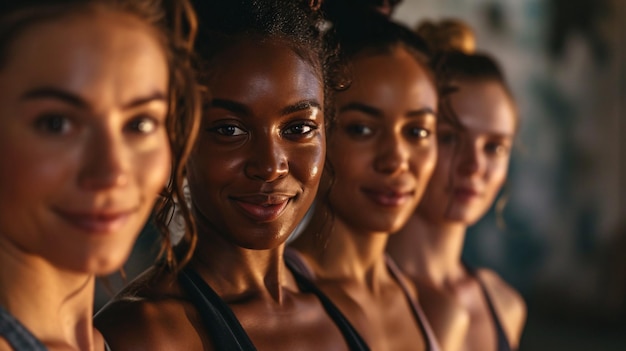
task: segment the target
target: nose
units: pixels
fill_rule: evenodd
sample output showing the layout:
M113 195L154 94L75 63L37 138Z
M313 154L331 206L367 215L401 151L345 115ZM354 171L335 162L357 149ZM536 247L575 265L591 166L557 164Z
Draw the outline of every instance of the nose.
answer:
M480 146L474 142L469 141L464 143L460 143L457 150L458 164L458 170L461 175L472 175L480 172L481 168L483 167L484 161L480 151Z
M85 149L83 155L83 162L78 179L79 185L82 189L93 191L111 189L109 188L122 187L128 183L128 175L124 141L109 130L102 130L94 133L91 137L85 144Z
M393 174L408 169L408 163L410 152L408 145L403 141L400 132L390 132L383 135L379 143L378 150L374 163L374 167L377 172L388 174Z
M272 182L286 176L289 172L289 168L287 154L283 146L278 138L270 135L270 136L261 138L255 143L251 145L252 151L249 159L247 162L245 169L246 176L251 179L258 180L265 182Z

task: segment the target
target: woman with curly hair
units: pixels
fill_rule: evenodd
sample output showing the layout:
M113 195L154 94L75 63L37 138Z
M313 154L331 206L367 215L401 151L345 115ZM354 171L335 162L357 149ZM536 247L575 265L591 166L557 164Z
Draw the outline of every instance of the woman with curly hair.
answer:
M198 231L196 248L188 266L181 271L154 268L135 281L95 318L98 326L116 350L366 350L367 346L337 309L300 275L284 266L283 253L286 239L304 215L315 197L324 163L325 151L325 129L330 117L325 110L327 102L326 85L329 74L329 58L317 26L320 22L314 5L304 1L282 0L245 0L241 1L197 0L196 6L199 22L199 35L195 45L199 60L200 81L211 91L205 102L200 134L188 163L188 180L192 214Z
M168 178L177 179L180 172L177 163L172 166L172 151L183 161L189 152L199 120L199 100L190 61L189 38L183 33L191 33L193 13L181 2L134 0L26 0L0 3L0 203L0 350L102 350L107 348L102 336L92 325L95 276L110 274L122 266L161 193L160 202L173 195L167 186ZM184 31L175 29L177 23L187 23Z

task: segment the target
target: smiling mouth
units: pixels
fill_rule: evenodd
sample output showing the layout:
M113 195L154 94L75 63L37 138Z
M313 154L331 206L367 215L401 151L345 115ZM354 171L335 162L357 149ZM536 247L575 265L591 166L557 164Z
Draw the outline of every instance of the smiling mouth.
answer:
M282 195L263 194L261 195L235 197L231 198L235 205L239 209L248 217L257 222L262 223L274 221L280 217L293 197L294 196Z
M105 234L118 232L127 222L129 218L137 211L133 210L116 212L88 212L84 213L76 212L70 212L59 210L55 212L65 221L74 227L82 231L92 234Z
M371 200L376 204L380 206L389 208L402 206L409 202L414 196L414 191L391 191L381 190L363 189L364 194Z
M456 199L461 202L469 202L479 197L479 193L477 191L470 188L456 188L458 189L454 189L453 193Z

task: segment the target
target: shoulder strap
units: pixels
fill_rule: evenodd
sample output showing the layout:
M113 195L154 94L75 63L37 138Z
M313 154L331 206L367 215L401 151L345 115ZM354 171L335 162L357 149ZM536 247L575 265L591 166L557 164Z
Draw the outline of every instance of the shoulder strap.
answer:
M179 281L200 313L203 322L207 330L211 337L216 350L241 351L256 351L256 348L239 322L237 318L230 308L204 280L193 269L185 269L179 275Z
M330 299L294 266L294 261L285 259L285 263L293 275L301 291L314 294L319 299L325 310L340 330L350 350L355 351L370 351L369 347L351 324Z
M22 350L37 351L47 351L47 348L13 316L7 311L0 306L0 336L4 338L14 350L18 351Z
M310 266L305 261L297 250L290 247L286 247L283 255L286 263L290 270L295 270L310 281L315 281L315 274Z
M497 336L497 351L511 351L512 349L509 343L508 338L503 328L501 323L486 287L482 281L477 273L476 269L471 266L463 261L462 263L471 276L475 277L480 286L488 306L490 312L492 316L496 330Z
M403 274L391 257L387 255L385 256L387 267L392 276L398 283L400 287L403 291L412 310L414 317L424 336L426 341L428 351L441 351L434 333L431 328L429 323L418 302L412 295L408 286L403 278Z

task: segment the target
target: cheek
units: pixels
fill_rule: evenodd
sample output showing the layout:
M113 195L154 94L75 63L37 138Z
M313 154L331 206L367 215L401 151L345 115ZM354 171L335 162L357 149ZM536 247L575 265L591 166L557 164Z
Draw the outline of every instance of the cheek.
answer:
M80 158L80 147L75 147L69 150L58 150L53 147L30 141L18 141L9 139L0 143L0 150L10 150L10 152L0 151L0 195L3 207L8 203L20 201L34 205L43 201L53 198L67 190L76 179L77 168Z
M424 179L429 179L433 173L437 164L437 150L436 145L433 144L426 147L420 147L413 149L415 150L412 158L415 171L419 178Z
M304 183L311 183L316 189L319 184L320 179L324 166L326 151L323 135L320 135L315 141L315 142L308 145L304 145L290 152L289 158L290 168L290 173L297 179Z
M451 176L451 170L453 166L454 159L453 158L453 154L445 150L439 151L437 155L429 187L436 187L442 191L447 187L450 182Z
M509 159L496 160L489 165L488 172L489 177L488 178L489 185L493 192L496 193L501 189L505 182L507 177L508 172L508 168Z
M188 182L191 194L203 194L208 196L204 196L196 197L195 202L201 201L214 194L211 189L216 189L235 181L240 177L244 175L243 167L245 160L245 155L243 151L239 150L223 150L214 144L206 142L206 140L200 140L191 155L188 164Z
M357 180L367 174L372 167L375 151L363 148L353 142L342 140L336 140L329 144L328 153L327 157L334 170L334 183L355 184Z
M146 196L152 196L162 190L168 180L170 175L171 157L167 139L164 136L161 142L155 147L139 153L134 153L132 166L137 186L139 187Z

